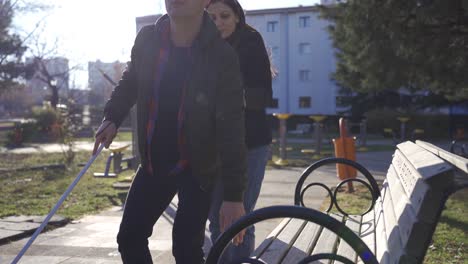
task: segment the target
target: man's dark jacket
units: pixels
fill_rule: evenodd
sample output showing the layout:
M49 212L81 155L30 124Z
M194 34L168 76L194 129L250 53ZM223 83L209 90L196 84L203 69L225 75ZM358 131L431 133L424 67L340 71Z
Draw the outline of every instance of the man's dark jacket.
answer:
M243 91L241 85L241 78L237 56L229 44L222 40L214 24L205 12L203 19L201 31L192 45L193 66L190 80L186 92L186 96L184 132L186 137L190 165L193 173L199 180L202 189L210 190L217 175L222 175L224 187L224 200L229 201L241 201L246 183L246 156L244 132ZM170 19L167 15L159 19L155 24L142 28L138 34L132 49L131 58L121 80L115 88L106 104L104 112L105 119L114 122L118 128L133 105L137 103L137 117L138 145L143 169L146 168L146 128L149 112L149 106L155 74L156 60L160 45L159 32L163 20Z

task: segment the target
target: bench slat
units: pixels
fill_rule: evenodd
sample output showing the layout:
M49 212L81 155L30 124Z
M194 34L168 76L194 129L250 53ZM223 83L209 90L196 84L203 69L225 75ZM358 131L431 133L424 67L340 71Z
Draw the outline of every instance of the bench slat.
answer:
M400 238L401 246L406 249L408 244L411 231L411 226L417 222L417 218L413 208L402 186L395 169L392 164L387 175L387 180L390 186L390 192L394 208L393 207L394 211L397 222ZM403 251L401 255L404 255Z
M291 246L295 241L298 236L302 230L303 226L305 225L306 221L301 219L292 219L278 235L273 241L260 256L260 259L267 263L280 263L282 258L285 256Z
M319 236L323 228L312 222L308 222L296 240L292 248L288 253L282 262L282 263L286 264L291 263L297 263L301 260L308 256L309 256L311 248L316 244Z
M422 178L417 171L405 157L403 153L399 151L396 151L392 162L402 185L413 206L415 206L415 210L418 211L421 202L423 197L428 190L428 186L424 185L420 180ZM420 186L416 186L419 182Z
M387 180L390 186L391 186L390 190L392 198L393 197L397 197L397 199L393 199L394 205L395 215L397 216L401 215L404 211L406 207L411 207L410 202L408 197L400 181L396 171L393 165L390 165L390 167L387 174Z
M338 237L336 234L329 230L324 228L320 235L320 236L317 243L314 248L311 255L313 255L323 253L333 253L333 252L336 248L337 243L338 241ZM341 222L343 221L343 216L335 214L330 214L330 216Z
M402 152L396 150L394 158L392 163L403 187L408 196L410 204L417 218L424 222L431 223L435 222L440 208L438 206L444 198L446 189L452 184L453 178L453 170L446 171L445 169L441 169L439 174L432 174L430 178L426 175L421 176L418 172L418 170L413 165L419 165L417 164L412 164L404 157ZM425 153L430 155L434 156L426 151Z
M376 244L375 235L375 211L373 210L363 216L361 225L360 230L360 236L361 238L372 251L375 255L376 250L375 248ZM363 262L361 258L358 258L358 264L362 264Z
M403 189L395 174L393 166L391 166L387 179L390 185L390 192L392 197L399 197L396 199L392 199L393 201L395 212L398 222L398 229L400 233L401 244L405 252L401 255L420 256L423 251L425 250L421 235L429 236L430 232L428 225L421 222L415 212L405 195L402 195ZM399 192L394 190L400 188ZM438 206L430 206L436 208Z
M383 205L383 213L384 221L388 250L393 259L399 259L403 254L403 249L401 240L400 229L398 223L398 219L395 213L394 205L394 201L398 201L399 197L395 195L395 200L392 194L392 188L395 188L390 184L392 179L387 179L383 186L385 190L386 194L385 199L382 201ZM410 219L414 222L415 222L415 219Z
M438 147L432 144L422 141L416 141L417 145L433 153L446 161L457 168L459 171L454 172L454 180L453 178L454 184L454 189L464 188L464 187L468 186L468 159L457 155L445 150Z
M275 227L275 228L262 242L255 250L251 255L251 257L256 257L258 260L258 256L260 256L273 241L291 220L291 218L286 218L281 221L279 225Z
M379 221L382 221L383 215L381 212L383 210L382 201L387 195L386 191L388 190L386 188L382 188L381 191L381 196L379 197L378 198L375 203L374 208L375 219L374 220L376 226L376 228ZM387 184L385 179L383 184L381 185L383 185Z
M452 166L441 159L432 153L417 145L413 143L408 141L400 144L397 147L405 157L414 167L418 171L420 176L425 180L440 174L444 172L452 170Z
M422 141L416 140L416 144L440 157L445 160L449 162L458 168L466 173L468 173L468 159L454 154L440 148L432 144Z
M357 254L348 243L341 239L340 239L338 247L337 254L338 255L345 257L353 261L354 262L356 262ZM345 224L348 227L358 235L360 234L360 229L362 218L362 216L349 216ZM334 263L342 263L340 262L334 261Z
M375 213L376 235L376 248L375 255L379 263L390 263L390 256L388 251L387 236L385 228L384 217L382 198L380 198L376 201L375 208ZM386 190L385 188L381 192L383 198L386 194Z
M406 258L422 258L426 249L426 241L432 237L431 225L427 223L421 221L413 214L411 210L405 210L405 213L402 214L399 219L399 225L402 236L401 235L402 244L404 248L404 252L403 256L406 256ZM419 263L423 261L418 261L416 262L410 262L413 263Z

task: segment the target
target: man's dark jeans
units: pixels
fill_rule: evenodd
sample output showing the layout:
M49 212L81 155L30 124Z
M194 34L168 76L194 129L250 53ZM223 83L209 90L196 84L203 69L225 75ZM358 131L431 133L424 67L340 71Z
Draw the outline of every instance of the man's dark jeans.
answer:
M211 193L201 189L199 183L191 173L186 172L180 175L174 176L163 174L150 175L140 167L130 189L126 202L123 216L117 240L123 263L140 264L152 263L151 255L148 246L148 239L152 234L153 227L177 192L179 200L178 208L173 227L173 254L178 264L192 264L203 263L203 248L205 227L210 205Z

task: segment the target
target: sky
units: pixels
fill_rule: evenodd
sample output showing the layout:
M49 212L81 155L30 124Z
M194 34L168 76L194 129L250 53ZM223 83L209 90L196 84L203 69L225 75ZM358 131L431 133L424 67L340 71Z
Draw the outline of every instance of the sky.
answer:
M42 0L41 2L49 4L51 7L48 11L16 16L14 23L16 31L26 35L34 29L36 24L40 21L41 27L35 31L39 37L40 42L51 48L57 43L57 55L66 56L70 61L70 67L81 66L83 70L75 72L71 78L77 88L86 88L87 80L86 66L88 61L100 60L104 62L112 62L118 60L123 62L128 60L132 44L136 35L135 17L165 12L164 0ZM291 7L301 5L307 6L316 4L321 0L239 0L244 9L249 10L284 7Z

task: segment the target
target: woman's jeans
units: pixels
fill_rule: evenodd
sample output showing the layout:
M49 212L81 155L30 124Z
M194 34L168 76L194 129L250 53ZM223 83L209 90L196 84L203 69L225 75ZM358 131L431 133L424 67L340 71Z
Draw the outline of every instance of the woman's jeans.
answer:
M197 264L205 262L203 248L206 222L209 210L211 198L211 192L207 192L201 189L199 183L191 173L187 172L172 177L164 173L150 175L140 167L128 194L117 240L123 263L127 264L142 264L153 263L148 246L148 239L152 234L154 225L177 193L179 198L178 207L173 228L173 254L178 264Z
M244 196L244 205L246 213L247 214L253 211L255 207L260 191L265 172L265 168L269 157L270 151L269 145L266 145L251 149L248 152L248 165L247 169L248 179L248 184ZM224 252L221 263L227 263L247 257L253 252L255 245L255 226L251 226L246 229L246 233L244 237L243 243L238 246L230 245ZM209 217L210 222L209 227L211 234L211 239L213 244L220 235L219 213L221 205L223 201L223 189L221 179L219 179L213 191L211 206Z

